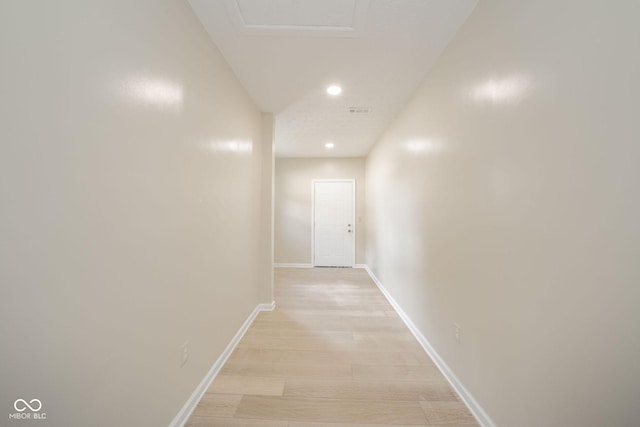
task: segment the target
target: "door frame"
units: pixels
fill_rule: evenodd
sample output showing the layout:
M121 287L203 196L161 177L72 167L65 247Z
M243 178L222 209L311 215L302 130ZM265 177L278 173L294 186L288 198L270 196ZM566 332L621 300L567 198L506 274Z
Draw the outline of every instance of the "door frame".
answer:
M357 229L355 220L356 218L356 179L312 179L311 187L311 266L315 268L315 183L325 183L348 182L352 184L352 235L353 242L352 249L352 265L349 267L353 268L356 263L355 255L356 243L356 235Z

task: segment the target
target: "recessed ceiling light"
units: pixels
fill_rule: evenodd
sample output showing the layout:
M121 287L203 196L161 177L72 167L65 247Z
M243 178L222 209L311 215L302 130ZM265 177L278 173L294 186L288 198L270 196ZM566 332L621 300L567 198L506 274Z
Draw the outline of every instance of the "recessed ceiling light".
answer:
M340 86L336 85L332 85L327 88L327 92L329 95L336 96L342 93L342 89Z
M330 149L334 148L335 144L332 142L328 142L325 144L325 148Z

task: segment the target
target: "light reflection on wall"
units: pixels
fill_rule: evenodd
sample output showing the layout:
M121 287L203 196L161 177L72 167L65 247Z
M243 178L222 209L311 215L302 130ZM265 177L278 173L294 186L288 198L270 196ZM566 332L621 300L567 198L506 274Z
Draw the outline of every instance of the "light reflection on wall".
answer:
M433 140L429 139L413 139L405 142L404 146L407 151L411 153L427 153L432 151L436 148Z
M471 95L473 99L480 102L487 101L496 104L516 101L522 98L529 90L531 84L530 79L523 75L518 74L498 79L492 78L472 88Z
M182 108L184 95L182 85L162 79L144 78L132 78L122 82L120 91L127 99L139 104L156 107L162 109L166 108L177 109Z
M226 141L210 141L203 144L205 149L216 152L225 153L250 154L253 152L253 141L244 141L228 140Z

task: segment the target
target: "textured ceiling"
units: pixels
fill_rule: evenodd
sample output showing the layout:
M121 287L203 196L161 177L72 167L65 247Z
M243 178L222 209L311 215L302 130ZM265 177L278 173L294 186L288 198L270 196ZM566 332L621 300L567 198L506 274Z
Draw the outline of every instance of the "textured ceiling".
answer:
M356 4L356 0L325 0L321 1L295 0L236 0L240 15L245 25L256 26L317 27L349 27L353 25L354 12Z
M190 0L190 4L239 79L262 111L276 113L276 155L282 157L345 157L366 155L384 129L406 102L424 77L435 60L475 6L478 0ZM327 96L326 86L336 83L343 87L343 93L336 97ZM323 145L330 140L336 147L328 151Z

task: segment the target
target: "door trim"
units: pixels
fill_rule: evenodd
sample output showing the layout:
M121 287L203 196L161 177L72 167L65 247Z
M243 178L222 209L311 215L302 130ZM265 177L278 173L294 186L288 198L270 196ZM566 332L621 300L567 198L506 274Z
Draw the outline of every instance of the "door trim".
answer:
M312 179L311 187L311 263L312 267L315 267L315 184L324 182L329 183L344 182L348 182L352 184L352 189L353 193L352 198L352 220L353 230L352 264L351 267L352 269L356 262L355 254L356 252L356 239L357 227L355 219L356 219L356 179Z

